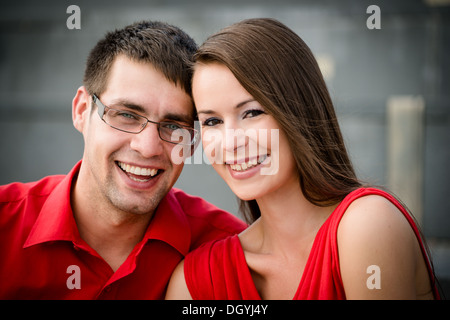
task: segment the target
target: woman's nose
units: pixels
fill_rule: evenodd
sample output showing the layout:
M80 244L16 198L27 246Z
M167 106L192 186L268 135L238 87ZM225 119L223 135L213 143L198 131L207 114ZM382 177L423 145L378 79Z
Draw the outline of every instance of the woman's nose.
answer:
M244 129L240 128L227 128L225 129L223 145L224 149L228 152L233 152L241 148L245 147L247 139L246 138L246 134Z

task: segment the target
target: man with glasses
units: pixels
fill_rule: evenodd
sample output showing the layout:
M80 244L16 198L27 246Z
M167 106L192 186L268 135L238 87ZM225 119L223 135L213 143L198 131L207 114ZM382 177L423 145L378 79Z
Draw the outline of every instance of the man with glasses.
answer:
M67 176L51 176L32 183L15 183L0 187L0 299L162 299L172 272L183 256L203 243L238 233L246 227L243 222L199 198L190 196L172 187L181 173L184 164L173 160L174 155L186 157L193 151L198 139L198 131L193 128L195 116L190 87L191 69L191 58L196 49L195 42L178 28L160 22L142 22L107 34L92 50L87 62L83 86L78 89L72 104L72 115L75 128L82 133L85 145L82 159Z

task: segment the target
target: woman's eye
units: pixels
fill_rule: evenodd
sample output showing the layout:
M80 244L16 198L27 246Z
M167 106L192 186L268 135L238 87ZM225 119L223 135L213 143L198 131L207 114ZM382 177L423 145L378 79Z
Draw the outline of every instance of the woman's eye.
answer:
M209 118L204 121L203 121L202 125L205 126L214 126L219 124L223 122L220 119L216 118Z
M266 113L262 110L256 109L250 109L252 110L248 110L244 112L244 114L243 118L250 118L255 117L261 114L262 114Z

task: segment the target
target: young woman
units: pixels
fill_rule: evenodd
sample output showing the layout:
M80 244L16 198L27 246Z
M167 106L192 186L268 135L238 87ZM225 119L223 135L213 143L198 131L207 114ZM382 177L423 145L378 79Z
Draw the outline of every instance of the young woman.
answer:
M251 223L248 229L238 235L207 244L187 256L174 272L166 294L169 299L428 299L438 298L433 271L416 225L404 207L390 194L375 188L364 188L357 178L346 150L329 94L318 66L309 48L294 32L276 20L268 19L250 19L230 26L207 39L197 52L193 83L193 94L202 130L204 148L214 168L241 200L241 207Z

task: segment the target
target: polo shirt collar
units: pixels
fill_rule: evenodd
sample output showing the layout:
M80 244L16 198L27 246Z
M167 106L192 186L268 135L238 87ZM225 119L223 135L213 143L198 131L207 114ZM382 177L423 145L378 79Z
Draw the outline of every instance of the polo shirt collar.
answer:
M71 241L78 244L81 240L71 207L70 200L72 182L78 174L81 164L81 160L73 168L68 175L66 175L50 194L45 202L33 227L24 245L24 248L34 245L46 242L62 240Z
M82 247L86 247L86 243L81 239L73 214L70 201L72 183L78 174L81 164L80 160L70 172L55 188L46 200L36 221L24 245L24 248L41 243L53 241L70 241ZM148 240L159 240L167 243L185 256L188 252L190 247L191 237L190 226L185 213L171 189L158 206L144 236L140 250Z
M168 194L163 198L154 214L154 215L144 236L144 240L159 240L167 243L178 251L184 256L188 253L191 243L191 234L189 222L184 211L175 195L173 190L170 190Z

